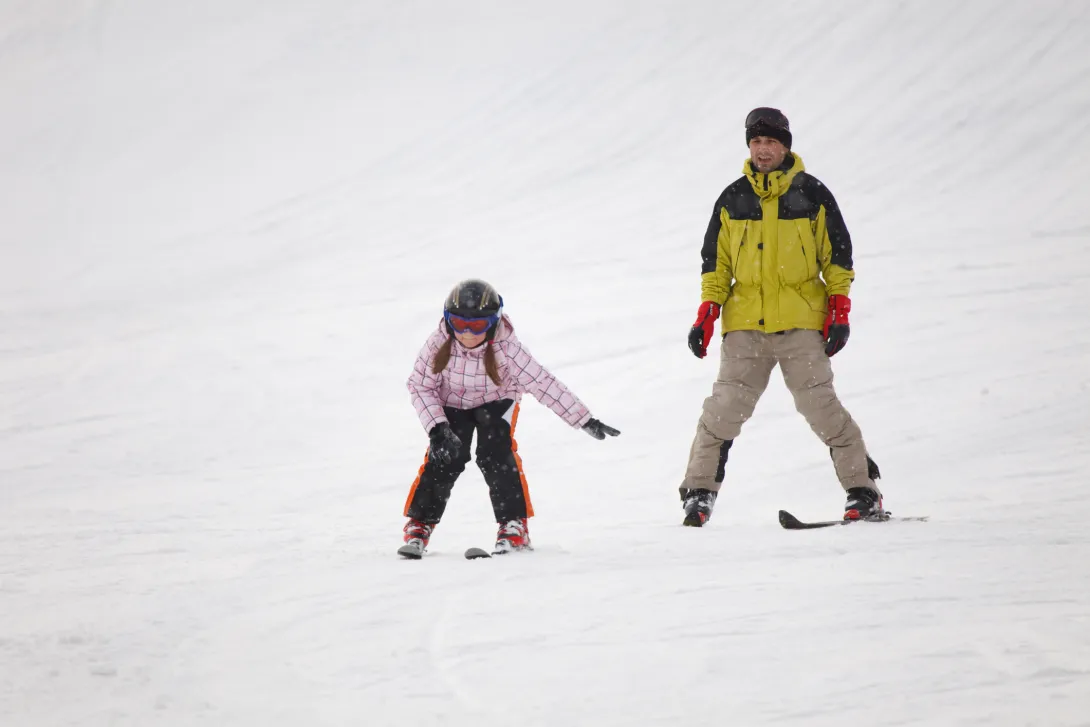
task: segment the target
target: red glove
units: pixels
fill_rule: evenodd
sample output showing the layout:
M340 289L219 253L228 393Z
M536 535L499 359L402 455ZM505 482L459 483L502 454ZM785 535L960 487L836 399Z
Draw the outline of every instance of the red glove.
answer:
M849 315L851 308L851 302L849 297L844 295L830 295L828 302L828 311L823 330L823 335L825 343L825 352L830 358L841 350L846 344L850 334Z
M697 318L690 331L688 338L688 344L691 351L699 358L706 357L707 347L713 334L715 321L719 318L720 306L714 302L704 301L699 308Z

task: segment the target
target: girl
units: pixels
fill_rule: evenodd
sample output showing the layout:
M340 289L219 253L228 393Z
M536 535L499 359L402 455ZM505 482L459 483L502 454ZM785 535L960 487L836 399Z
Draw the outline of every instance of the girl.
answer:
M621 433L592 417L583 403L537 361L515 336L511 320L502 313L502 299L490 284L473 278L457 284L444 301L444 319L422 348L407 384L415 410L430 439L430 448L409 493L404 513L410 519L404 527L404 544L398 554L416 560L423 555L434 527L439 523L455 482L470 459L473 434L477 433L476 460L487 484L499 529L494 554L531 549L527 521L534 513L514 436L522 393L529 392L569 424L600 440Z

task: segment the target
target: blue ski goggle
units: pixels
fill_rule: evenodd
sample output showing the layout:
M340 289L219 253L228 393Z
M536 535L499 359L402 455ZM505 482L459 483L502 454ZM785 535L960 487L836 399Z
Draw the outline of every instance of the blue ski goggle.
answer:
M465 317L446 311L443 318L455 333L469 333L477 335L483 334L489 331L499 320L499 314L482 317Z

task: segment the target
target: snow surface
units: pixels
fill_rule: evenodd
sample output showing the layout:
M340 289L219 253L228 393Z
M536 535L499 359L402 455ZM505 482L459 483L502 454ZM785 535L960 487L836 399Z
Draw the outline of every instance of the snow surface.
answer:
M1085 305L1090 276L1090 5L1083 2L779 2L249 0L0 0L0 726L126 725L850 725L1090 725L1090 332ZM792 120L796 151L839 198L856 245L852 341L835 360L839 393L863 429L894 513L932 515L931 522L786 533L775 522L781 506L809 519L836 516L844 502L825 450L794 409L778 375L732 451L727 485L707 529L683 529L676 489L717 359L695 360L684 343L699 300L699 247L714 199L742 168L744 114L758 104L782 107ZM598 443L527 402L518 436L537 511L534 555L467 563L462 549L491 542L495 527L479 471L467 469L425 561L398 561L402 504L427 444L402 384L451 284L478 275L499 286L524 343L623 436Z

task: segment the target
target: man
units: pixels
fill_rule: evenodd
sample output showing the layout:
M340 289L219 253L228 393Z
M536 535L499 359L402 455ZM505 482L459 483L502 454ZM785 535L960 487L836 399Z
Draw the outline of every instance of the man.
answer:
M798 410L829 449L838 479L848 495L844 519L873 519L883 517L881 494L874 481L880 473L868 456L861 431L835 395L830 359L849 341L850 286L854 278L851 239L833 195L819 180L804 171L802 159L791 151L792 137L787 117L775 108L757 108L748 115L744 130L750 154L743 167L743 176L725 189L715 204L702 249L702 302L687 342L698 358L703 358L722 310L721 366L710 396L705 400L681 489L686 525L700 527L709 519L723 480L729 449L767 386L772 369L778 364Z

